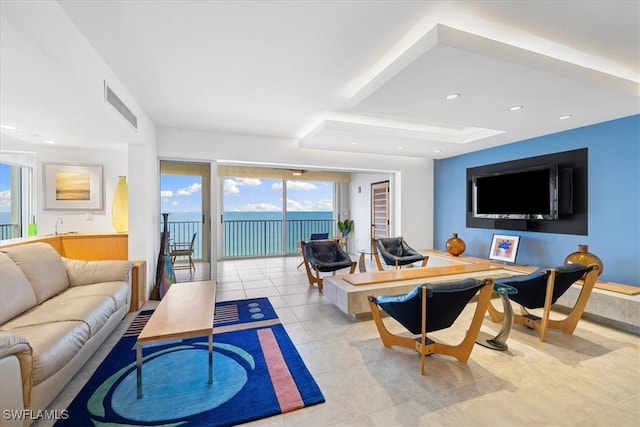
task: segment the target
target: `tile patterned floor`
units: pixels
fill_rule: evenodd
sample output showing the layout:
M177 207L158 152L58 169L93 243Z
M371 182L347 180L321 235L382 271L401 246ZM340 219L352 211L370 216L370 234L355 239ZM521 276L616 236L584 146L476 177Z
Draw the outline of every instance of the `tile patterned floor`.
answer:
M326 403L247 424L254 426L576 426L640 426L640 337L582 320L572 336L550 331L544 344L527 328L516 325L510 335L508 352L498 352L476 345L467 365L437 354L427 359L427 376L420 376L418 354L407 349L383 347L371 319L357 319L344 315L308 285L303 267L297 269L298 257L226 261L218 263L217 301L268 296L288 332L324 394ZM65 408L118 338L133 316L129 315L125 321L52 404L51 409ZM434 338L447 342L457 342L474 309L469 305L455 327L434 334ZM484 331L495 332L500 328L486 319L483 325ZM398 332L403 330L391 319L384 319L391 330ZM152 307L157 303L149 302L144 308Z

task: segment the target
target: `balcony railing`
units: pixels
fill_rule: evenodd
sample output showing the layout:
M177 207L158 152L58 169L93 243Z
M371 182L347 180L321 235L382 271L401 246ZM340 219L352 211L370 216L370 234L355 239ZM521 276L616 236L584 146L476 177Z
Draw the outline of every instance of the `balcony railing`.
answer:
M9 239L21 237L20 232L20 228L18 224L0 224L0 240L4 240Z
M299 240L307 240L312 233L328 233L332 237L335 227L335 221L325 219L307 220L285 220L285 228L283 233L283 220L228 220L223 221L224 245L223 258L280 255L298 253Z

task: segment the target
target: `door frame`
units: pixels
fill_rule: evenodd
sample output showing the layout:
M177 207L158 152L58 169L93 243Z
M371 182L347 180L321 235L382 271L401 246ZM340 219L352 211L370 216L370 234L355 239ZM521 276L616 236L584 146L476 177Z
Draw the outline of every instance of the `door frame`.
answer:
M212 256L211 239L211 170L212 164L209 162L202 162L179 160L160 159L159 168L159 175L167 174L197 176L201 177L201 201L202 223L202 234L199 238L201 242L202 261L211 263Z
M371 202L371 208L370 212L371 216L371 227L370 234L372 241L375 239L390 236L390 180L387 180L378 182L371 183L371 192L370 196ZM380 229L376 216L376 202L380 199L376 199L376 195L384 194L386 197L382 199L382 203L381 206L377 206L379 212L383 212L383 220L380 224L385 224L385 231L380 234L376 232Z

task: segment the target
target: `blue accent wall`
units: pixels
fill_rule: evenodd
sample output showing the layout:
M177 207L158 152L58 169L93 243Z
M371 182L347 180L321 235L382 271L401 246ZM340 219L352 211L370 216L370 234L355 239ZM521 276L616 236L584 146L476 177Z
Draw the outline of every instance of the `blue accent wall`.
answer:
M522 236L516 263L538 266L551 266L563 264L565 256L577 250L579 244L588 244L589 251L601 257L605 268L599 279L640 286L640 114L629 117L535 138L455 157L436 161L434 167L435 192L434 197L434 247L443 250L447 239L456 231L465 242L467 247L464 255L487 258L489 247L493 233L513 234ZM588 147L588 235L584 236L517 231L467 228L465 215L466 203L466 168L576 149Z

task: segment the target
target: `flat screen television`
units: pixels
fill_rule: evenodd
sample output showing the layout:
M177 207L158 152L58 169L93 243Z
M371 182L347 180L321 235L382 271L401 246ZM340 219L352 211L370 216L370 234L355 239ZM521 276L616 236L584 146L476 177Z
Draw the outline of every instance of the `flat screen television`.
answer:
M473 216L479 218L539 220L558 220L558 168L555 164L521 169L489 173L472 177L473 185Z

